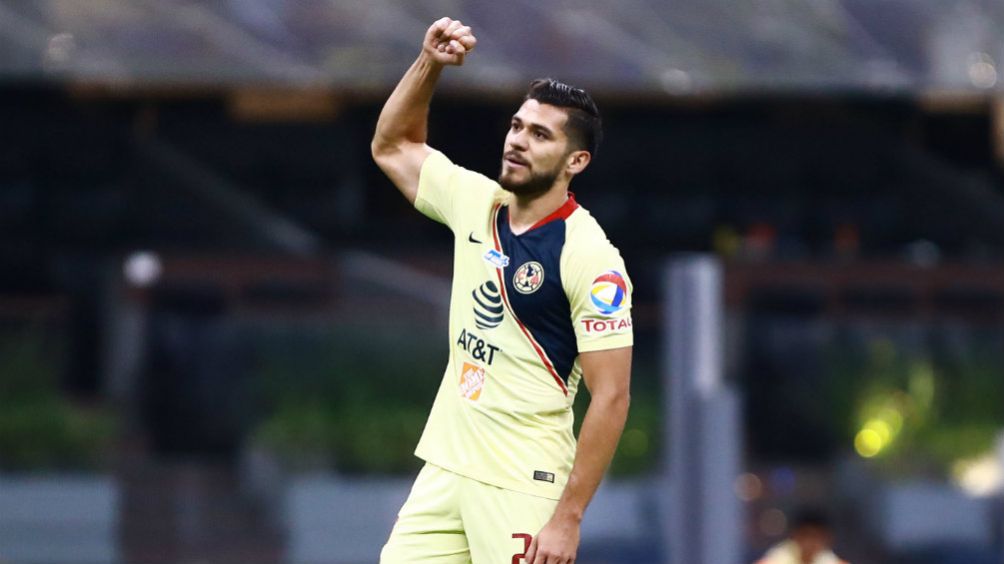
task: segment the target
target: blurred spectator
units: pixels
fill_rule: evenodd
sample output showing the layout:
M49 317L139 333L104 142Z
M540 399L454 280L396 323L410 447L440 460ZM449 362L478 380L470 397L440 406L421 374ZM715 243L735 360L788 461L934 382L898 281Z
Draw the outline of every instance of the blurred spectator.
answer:
M849 564L831 551L832 535L829 520L823 511L815 509L805 509L798 513L792 523L788 538L769 549L764 557L755 564Z
M753 260L763 260L771 257L774 253L776 249L777 237L777 230L775 226L769 223L763 222L756 222L749 226L746 232L744 240L744 252L746 257Z
M861 245L861 239L860 230L857 225L850 223L842 223L835 228L833 236L833 250L838 257L844 259L853 259L857 257L860 251Z

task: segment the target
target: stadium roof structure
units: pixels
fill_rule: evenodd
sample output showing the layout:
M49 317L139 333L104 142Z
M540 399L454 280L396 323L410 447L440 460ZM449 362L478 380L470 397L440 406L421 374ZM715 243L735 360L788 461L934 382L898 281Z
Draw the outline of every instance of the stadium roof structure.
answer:
M476 61L447 78L454 87L483 92L523 88L528 78L547 74L594 89L634 93L692 94L775 91L926 92L938 90L1004 93L1004 3L988 0L665 0L475 0L460 2L429 0L0 0L0 78L137 84L234 85L248 84L307 85L362 91L390 88L413 58L426 26L446 13L473 26L480 41Z

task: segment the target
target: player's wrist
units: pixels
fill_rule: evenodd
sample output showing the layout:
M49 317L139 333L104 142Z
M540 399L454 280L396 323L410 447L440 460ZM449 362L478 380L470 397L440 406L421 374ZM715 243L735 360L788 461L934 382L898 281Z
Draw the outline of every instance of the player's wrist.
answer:
M420 53L418 59L418 64L437 71L442 69L445 65L442 61L437 60L436 56L428 47L424 47Z
M556 521L561 524L567 526L571 525L578 526L581 524L584 514L584 508L570 507L559 507L555 511L552 520Z

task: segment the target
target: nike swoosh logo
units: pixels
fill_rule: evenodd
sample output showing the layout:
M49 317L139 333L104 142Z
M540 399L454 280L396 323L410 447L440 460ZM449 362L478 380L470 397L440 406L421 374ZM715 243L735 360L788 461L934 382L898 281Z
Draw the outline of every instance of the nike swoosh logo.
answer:
M472 231L469 235L469 242L477 244L481 244L484 242L479 240L475 239L473 232Z

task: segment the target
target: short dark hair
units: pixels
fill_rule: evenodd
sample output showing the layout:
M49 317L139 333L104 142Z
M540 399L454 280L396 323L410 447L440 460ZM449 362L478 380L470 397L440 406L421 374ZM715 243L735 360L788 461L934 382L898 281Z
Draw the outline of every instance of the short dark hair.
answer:
M568 116L565 127L566 134L578 148L588 150L595 158L602 136L602 123L598 108L592 98L586 91L550 78L539 78L532 81L523 101L532 99L544 104L548 104L564 109Z
M797 510L792 520L791 530L795 530L803 528L814 528L829 531L831 528L831 521L827 512L819 507L802 507Z

